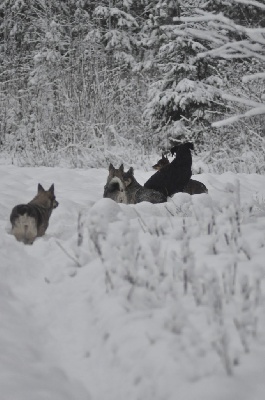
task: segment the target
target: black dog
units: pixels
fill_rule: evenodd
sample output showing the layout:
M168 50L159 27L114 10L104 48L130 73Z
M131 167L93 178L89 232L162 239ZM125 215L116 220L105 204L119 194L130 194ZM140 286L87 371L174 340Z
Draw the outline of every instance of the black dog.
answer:
M192 174L191 169L192 163L191 148L193 151L194 147L193 144L189 142L175 146L171 149L171 153L176 155L175 159L170 163L154 174L150 178L144 185L144 187L158 191L162 193L167 196L171 196L178 192L182 192L184 188L190 180Z

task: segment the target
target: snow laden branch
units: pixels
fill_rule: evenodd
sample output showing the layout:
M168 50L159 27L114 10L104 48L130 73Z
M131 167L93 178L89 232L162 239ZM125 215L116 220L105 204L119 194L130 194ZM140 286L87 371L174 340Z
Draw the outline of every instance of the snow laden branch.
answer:
M251 99L235 96L232 95L221 91L220 95L222 99L229 101L235 102L246 105L247 106L251 108L247 111L243 113L212 123L212 126L218 128L227 125L232 124L239 121L240 119L253 117L259 115L265 114L265 103L261 103L253 101ZM255 76L254 74L253 77Z
M239 103L243 104L252 108L244 113L227 118L223 120L212 123L212 126L217 128L237 122L241 119L245 118L249 118L255 116L265 114L265 104L263 103L256 102L249 99L236 96L223 92L219 94L222 98L222 99Z
M252 59L256 59L257 63L261 61L265 62L265 28L257 26L253 27L244 26L236 23L221 12L215 14L204 10L196 9L195 15L183 17L174 18L175 21L182 22L177 28L182 30L189 36L205 43L205 49L196 54L197 59L221 58L225 60ZM248 118L259 115L265 114L265 102L257 102L250 99L231 95L221 92L220 96L225 100L243 104L251 109L244 112L214 123L211 126L219 127L233 123L243 118ZM258 72L245 76L241 79L244 84L258 79L265 80L265 72ZM257 1L237 0L233 0L234 3L254 6L261 10L265 10L265 5Z
M235 42L230 42L223 45L218 48L206 51L198 54L197 57L200 58L204 58L208 56L227 59L252 58L256 58L265 61L265 48L264 48L258 44L252 44L247 39L243 41ZM264 51L264 55L260 53Z
M231 0L236 3L251 6L249 5L254 6L261 9L261 10L265 10L265 5L257 1L251 0Z
M200 53L196 56L199 58L203 58L207 56L229 59L236 58L250 58L255 57L264 61L265 61L265 28L250 28L234 23L234 21L226 17L222 13L214 14L200 10L196 10L197 15L193 17L177 17L173 20L186 23L184 30L193 37L196 37L210 42L214 48L208 50ZM239 41L235 40L230 40L228 36L222 32L227 32L245 35L244 39ZM200 23L201 23L198 29L189 26Z
M242 79L243 84L244 83L249 83L247 82L255 80L260 79L264 79L265 81L265 72L261 72L263 73L258 73L244 76Z
M241 119L244 118L248 118L259 115L265 114L265 104L259 107L253 108L245 113L239 115L235 115L229 118L219 121L216 122L211 125L214 127L220 127L231 124L237 122Z
M109 18L109 17L116 18L118 26L125 26L130 27L134 26L138 27L138 24L135 18L131 15L125 12L124 11L114 7L112 8L100 6L99 6L95 9L94 14L96 17Z

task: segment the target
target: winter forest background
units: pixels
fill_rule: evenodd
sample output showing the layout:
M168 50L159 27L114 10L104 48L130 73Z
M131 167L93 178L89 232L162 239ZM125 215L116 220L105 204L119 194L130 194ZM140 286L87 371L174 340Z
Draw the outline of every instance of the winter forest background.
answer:
M66 164L75 167L106 167L110 161L118 163L125 160L132 166L144 166L146 156L169 148L174 141L192 140L203 161L199 171L222 172L227 171L264 173L265 101L264 89L265 33L265 5L263 1L247 0L106 0L99 1L82 0L1 0L0 9L0 151L19 165L52 166Z
M185 400L264 400L265 307L265 91L265 0L34 0L0 0L0 171L1 183L0 206L0 308L1 321L0 342L0 376L1 400ZM123 161L125 168L134 167L137 180L143 185L154 172L151 167L173 143L188 140L194 143L192 177L206 185L209 192L193 196L178 192L165 203L119 204L103 196L110 161L117 168ZM46 234L29 246L14 240L9 219L13 206L30 201L36 193L39 182L47 189L54 183L59 207L53 211Z

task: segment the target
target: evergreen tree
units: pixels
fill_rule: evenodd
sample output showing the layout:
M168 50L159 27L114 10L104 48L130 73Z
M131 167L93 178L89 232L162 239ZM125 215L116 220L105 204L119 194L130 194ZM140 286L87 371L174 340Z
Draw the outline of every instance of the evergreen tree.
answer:
M100 38L105 47L105 50L109 53L110 62L114 62L119 65L132 66L135 62L135 58L138 53L139 40L138 39L139 25L137 21L137 13L141 12L141 1L123 0L110 0L106 1L100 1L101 4L96 6L94 12L94 16L97 22L97 29L96 33Z
M226 76L230 82L230 87L226 87L231 94L224 91L221 93L223 100L235 101L246 106L245 109L239 108L236 116L231 117L226 121L227 123L234 122L244 117L251 117L265 113L264 99L262 94L263 90L259 90L260 86L265 87L262 82L265 78L263 65L265 60L265 5L257 1L253 2L247 2L243 0L234 0L229 2L222 0L210 0L201 10L197 9L195 17L180 18L179 20L188 26L191 34L195 37L204 35L207 46L205 50L200 52L196 57L201 60L206 59L221 60L218 65L222 65L222 74ZM194 20L201 24L199 29L193 31L189 28L194 24ZM215 123L214 126L220 126L224 123ZM240 86L238 78L242 79L242 83ZM256 80L259 80L259 85L255 85ZM252 81L252 88L248 83Z
M149 101L146 107L145 114L146 119L150 121L153 128L157 129L161 138L160 131L164 129L169 133L169 140L194 137L198 139L203 129L210 126L215 110L220 111L220 97L217 88L223 84L216 68L216 62L197 58L198 53L207 50L204 38L194 37L186 30L184 25L175 19L181 16L191 15L194 11L194 2L192 7L191 2L166 0L168 1L153 1L152 11L149 4L149 18L146 22L143 29L143 44L147 49L148 58L138 66L144 70L153 71L154 80L149 90ZM203 2L197 1L195 5L199 6ZM197 27L195 22L193 28Z

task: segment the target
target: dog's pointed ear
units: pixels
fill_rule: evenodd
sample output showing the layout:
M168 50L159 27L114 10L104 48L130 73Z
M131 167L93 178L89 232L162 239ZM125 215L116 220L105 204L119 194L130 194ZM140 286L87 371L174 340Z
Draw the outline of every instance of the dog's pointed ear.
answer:
M112 163L110 163L109 166L109 172L113 171L115 169Z
M127 173L132 176L134 176L134 171L133 167L130 167Z
M134 172L133 167L130 167L128 171L125 173L124 178L124 182L126 187L127 187L132 183L134 176Z
M45 191L42 185L39 183L38 186L38 193L44 192Z
M163 152L162 154L162 159L165 159L166 158Z
M54 194L54 184L52 184L48 191L53 194Z
M132 179L129 175L124 181L126 189L132 182Z
M123 174L124 170L124 166L122 163L119 168L119 172L120 170Z

